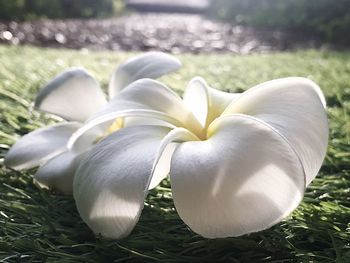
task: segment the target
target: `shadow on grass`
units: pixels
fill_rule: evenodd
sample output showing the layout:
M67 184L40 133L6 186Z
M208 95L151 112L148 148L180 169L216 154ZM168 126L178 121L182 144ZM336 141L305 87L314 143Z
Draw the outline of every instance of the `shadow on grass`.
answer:
M303 254L305 259L329 262L336 258L340 259L344 256L342 243L337 240L338 232L332 223L327 221L335 219L339 222L346 222L345 212L340 219L338 211L329 208L329 218L324 219L325 209L320 214L314 213L316 208L303 205L287 220L267 230L261 232L234 238L207 240L193 233L182 221L176 213L172 200L168 181L164 181L159 189L151 191L146 201L146 205L142 213L140 220L129 237L119 241L109 240L94 236L90 229L84 224L77 212L72 196L57 195L45 190L40 190L33 184L30 173L24 174L2 169L0 210L1 214L0 227L0 256L8 261L40 261L89 262L246 262L266 261L283 262L295 261ZM314 206L323 206L320 202Z

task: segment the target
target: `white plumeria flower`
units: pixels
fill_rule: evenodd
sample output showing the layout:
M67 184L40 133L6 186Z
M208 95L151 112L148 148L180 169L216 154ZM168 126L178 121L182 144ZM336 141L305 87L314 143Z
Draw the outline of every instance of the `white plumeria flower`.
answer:
M310 80L302 78L287 78L270 81L254 87L240 94L229 94L210 88L201 78L196 78L187 86L183 99L158 82L148 79L136 81L123 90L98 114L75 133L70 140L69 146L75 153L95 143L93 148L81 163L74 177L73 193L80 215L94 232L110 238L122 238L130 234L140 216L148 190L156 185L169 174L175 206L182 220L195 232L207 238L237 236L266 229L288 216L301 202L306 187L318 173L326 153L328 141L328 126L324 97L318 86ZM120 118L129 117L136 123L114 132L113 123ZM109 135L96 144L96 136L104 137L109 126ZM144 118L153 118L154 122L144 126ZM140 122L135 116L142 118Z
M35 106L39 110L56 115L66 120L66 122L39 129L24 136L10 149L5 158L5 164L9 167L19 170L32 168L37 166L41 166L34 177L39 183L52 189L64 192L72 192L73 177L76 169L82 159L89 149L85 149L78 154L67 149L67 143L72 134L82 127L83 123L108 104L104 93L95 79L83 69L76 68L72 68L58 75L43 88L36 97ZM120 65L112 76L109 86L109 97L112 98L130 83L141 78L156 78L179 69L181 63L175 58L169 55L158 52L150 52L145 54L135 57Z

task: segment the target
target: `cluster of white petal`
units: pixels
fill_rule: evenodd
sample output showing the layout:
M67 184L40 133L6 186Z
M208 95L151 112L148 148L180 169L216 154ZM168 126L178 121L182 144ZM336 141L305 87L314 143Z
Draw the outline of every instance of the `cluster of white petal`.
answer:
M79 214L95 233L111 238L122 238L130 234L140 216L148 190L155 187L169 174L175 206L182 220L195 232L207 238L237 236L266 229L288 216L301 202L306 187L318 173L326 153L328 140L328 123L325 108L325 99L319 87L311 80L296 77L273 80L251 88L240 94L226 93L210 88L202 78L194 78L186 88L183 99L167 87L153 79L178 69L181 63L176 59L161 53L150 53L127 61L116 70L109 85L109 103L94 79L82 69L71 69L54 78L37 96L36 108L63 117L67 122L35 131L26 135L11 148L5 159L7 165L16 169L25 169L41 165L34 178L40 183L56 190L73 192Z
M69 139L92 117L103 109L108 103L106 97L99 84L84 68L70 68L55 77L39 91L35 101L35 109L56 115L67 121L56 125L39 129L24 136L10 149L5 158L5 164L9 167L19 170L40 166L35 176L38 183L51 189L66 193L72 193L74 174L82 159L86 156L91 148L85 144L79 152L71 151L68 146ZM109 97L111 98L130 83L142 78L157 78L177 70L181 67L180 61L169 55L159 52L150 52L131 59L120 65L112 75L109 87ZM92 140L97 140L95 135Z

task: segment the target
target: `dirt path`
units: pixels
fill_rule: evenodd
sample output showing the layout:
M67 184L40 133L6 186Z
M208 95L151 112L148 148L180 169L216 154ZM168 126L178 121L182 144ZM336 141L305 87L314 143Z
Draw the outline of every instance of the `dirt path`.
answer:
M28 44L46 47L60 47L76 49L88 48L94 50L151 50L155 49L173 53L186 52L194 53L207 52L229 52L243 54L254 52L266 52L280 50L288 50L303 47L319 47L320 43L310 40L301 39L289 34L273 31L258 31L248 27L236 26L225 23L213 21L198 15L184 14L161 14L138 14L117 18L101 20L96 19L88 20L41 20L30 22L0 22L0 43L15 44Z

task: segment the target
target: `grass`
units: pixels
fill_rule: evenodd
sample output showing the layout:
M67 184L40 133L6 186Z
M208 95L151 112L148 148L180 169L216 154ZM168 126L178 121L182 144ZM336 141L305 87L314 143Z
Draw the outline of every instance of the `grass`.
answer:
M150 192L139 223L129 237L120 241L107 240L94 236L78 215L72 197L54 194L36 187L33 183L34 170L19 173L2 166L3 158L10 146L22 135L36 128L54 122L50 117L32 110L31 105L38 89L57 73L70 66L84 66L100 80L103 87L107 86L109 75L117 64L133 54L129 53L100 52L96 53L23 47L0 46L0 174L0 262L206 262L350 262L350 87L350 53L312 50L287 53L241 56L227 55L178 55L185 66L177 73L161 79L180 94L187 81L195 75L203 76L213 87L233 91L241 91L255 84L274 78L290 76L301 76L308 77L319 83L327 97L330 128L330 136L328 154L319 175L310 186L301 205L288 219L265 231L236 238L207 240L190 231L177 215L171 196L169 181L165 181L157 189Z

